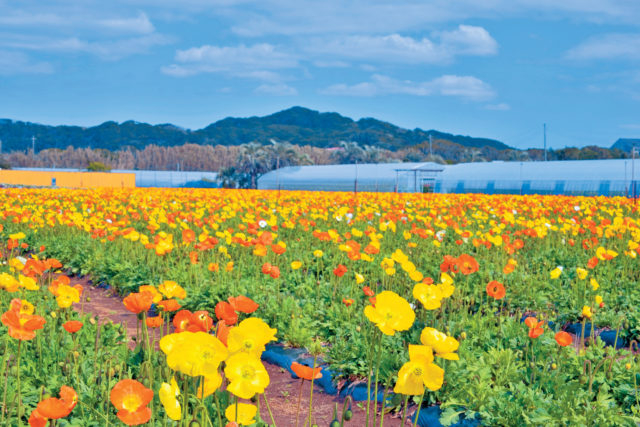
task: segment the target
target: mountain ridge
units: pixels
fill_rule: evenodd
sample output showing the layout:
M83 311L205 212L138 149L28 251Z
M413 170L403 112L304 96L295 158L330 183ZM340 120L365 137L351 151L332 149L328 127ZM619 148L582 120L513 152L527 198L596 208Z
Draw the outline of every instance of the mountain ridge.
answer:
M3 143L3 151L25 150L31 147L31 137L36 136L36 150L52 148L64 149L70 146L77 148L99 148L115 150L127 147L141 149L148 145L171 146L191 143L213 145L239 145L254 141L265 144L274 139L300 145L310 145L323 148L337 146L340 141L353 141L363 145L369 145L394 151L425 143L430 138L453 142L466 147L488 147L498 150L513 149L506 144L494 139L452 134L435 130L406 129L384 121L369 117L355 120L335 112L321 112L303 107L295 106L266 116L254 116L243 118L227 117L196 130L186 129L170 123L152 124L130 120L119 123L115 121L106 121L95 126L85 127L73 125L46 125L9 119L0 119L0 139Z

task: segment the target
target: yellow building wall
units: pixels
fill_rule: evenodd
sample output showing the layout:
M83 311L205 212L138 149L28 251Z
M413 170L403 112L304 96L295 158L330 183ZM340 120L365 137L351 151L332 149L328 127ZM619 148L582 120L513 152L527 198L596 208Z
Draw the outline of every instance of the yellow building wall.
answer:
M131 173L80 172L29 171L9 170L0 170L0 183L14 185L41 186L52 186L52 178L56 178L56 187L85 188L108 187L124 188L122 187L135 187L135 174Z

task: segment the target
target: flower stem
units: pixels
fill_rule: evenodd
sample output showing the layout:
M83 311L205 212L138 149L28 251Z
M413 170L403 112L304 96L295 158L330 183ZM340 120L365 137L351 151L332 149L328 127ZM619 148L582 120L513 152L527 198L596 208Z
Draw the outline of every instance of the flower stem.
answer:
M406 416L407 415L408 403L409 395L405 395L404 406L402 419L401 426L405 426Z
M266 406L272 423L273 425L273 427L276 427L276 423L273 416L266 394L267 393L263 393L262 395L265 401Z
M423 390L418 406L419 405L417 410L415 419L413 425L413 427L416 427L418 422L419 417L421 408L423 401L426 388Z
M314 356L312 370L312 375L310 391L309 411L308 416L308 423L309 427L311 427L312 423L312 408L313 390L315 375L314 376L316 366L317 356L315 353Z

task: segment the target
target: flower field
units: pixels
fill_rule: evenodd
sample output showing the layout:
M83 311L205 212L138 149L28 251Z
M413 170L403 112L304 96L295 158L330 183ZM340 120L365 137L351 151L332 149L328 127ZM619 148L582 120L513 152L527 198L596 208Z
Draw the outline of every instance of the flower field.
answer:
M634 199L588 197L294 192L242 190L51 190L7 189L0 192L0 216L3 264L0 268L0 391L0 426L41 426L168 425L181 426L274 425L273 418L259 416L269 404L269 377L260 355L276 343L306 350L312 362L288 366L299 378L310 405L299 408L289 425L315 425L312 384L330 371L336 385L361 383L370 399L359 402L369 425L383 425L382 407L407 425L436 404L442 425L636 425L640 420L640 370L637 341L640 336L640 300L638 258L640 251L640 220ZM122 326L93 321L83 309L85 290L68 279L89 275L94 285L108 285L124 298L120 309L138 315L136 347L129 346ZM350 425L348 403L338 406L332 426Z

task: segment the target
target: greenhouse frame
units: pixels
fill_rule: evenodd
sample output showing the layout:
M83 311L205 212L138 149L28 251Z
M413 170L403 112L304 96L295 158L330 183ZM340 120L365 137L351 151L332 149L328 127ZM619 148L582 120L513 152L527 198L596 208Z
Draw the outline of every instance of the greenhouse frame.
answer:
M544 162L512 162L498 161L442 165L434 163L398 163L307 166L290 166L266 173L258 181L258 189L300 190L414 192L461 193L510 194L563 194L570 195L637 196L640 191L638 161L629 159L552 161Z

